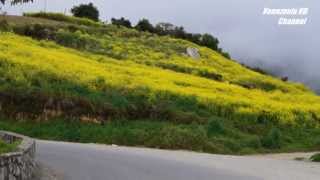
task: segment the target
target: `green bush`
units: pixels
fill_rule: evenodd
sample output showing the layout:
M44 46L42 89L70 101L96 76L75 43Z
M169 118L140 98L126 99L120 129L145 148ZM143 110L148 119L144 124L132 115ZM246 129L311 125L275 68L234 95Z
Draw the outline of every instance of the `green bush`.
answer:
M12 30L9 24L6 20L0 20L0 31L7 32L8 32Z
M34 24L16 25L11 26L14 33L25 36L28 36L38 40L53 40L56 32L58 30L57 27L52 26L43 24L39 24L38 23Z
M224 129L223 119L214 117L210 119L208 124L207 127L207 134L209 137L223 134L225 133L225 127Z
M90 50L94 49L96 52L99 48L100 50L101 43L96 39L86 34L85 34L78 30L75 33L67 31L61 29L56 33L55 38L56 42L61 45L73 48L81 49Z
M16 148L18 144L18 141L17 143L9 144L6 143L0 139L0 154L14 151Z
M264 147L270 149L280 149L281 147L281 135L282 137L281 131L277 128L272 128L266 136L262 138L261 142Z
M310 158L311 161L316 162L320 162L320 153L318 153L314 155Z

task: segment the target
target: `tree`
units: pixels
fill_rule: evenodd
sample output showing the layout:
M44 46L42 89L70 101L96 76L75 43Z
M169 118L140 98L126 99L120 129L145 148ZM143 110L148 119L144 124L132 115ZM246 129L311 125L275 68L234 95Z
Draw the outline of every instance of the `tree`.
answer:
M173 33L173 35L175 38L186 39L186 33L184 29L184 27L180 26L182 27L175 27Z
M94 21L99 21L99 12L97 8L97 7L94 6L93 3L88 3L90 4L81 4L78 6L74 6L71 10L72 14L76 17L86 18L90 19Z
M214 50L218 50L218 48L219 40L211 35L209 34L204 34L203 36L202 34L201 41L200 45L208 47Z
M33 0L11 0L11 2L10 0L11 4L16 5L14 4L22 3L33 2ZM8 1L6 0L0 0L1 3L4 4Z
M121 19L112 18L111 21L111 23L114 25L127 27L128 28L132 28L132 24L131 24L130 20L126 19L123 17L119 18Z
M201 44L201 40L202 36L201 34L191 34L190 32L190 37L188 39L197 44Z
M174 31L175 26L173 24L169 23L158 23L155 27L154 29L156 34L161 35L168 35L172 34L173 29Z
M9 0L9 3L10 1L11 5L15 5L19 3L22 3L33 2L33 0ZM2 9L1 4L4 5L7 1L8 3L8 0L0 0L0 13Z
M153 26L149 21L150 20L144 19L143 19L139 21L135 27L137 30L141 31L145 31L153 33L155 30Z

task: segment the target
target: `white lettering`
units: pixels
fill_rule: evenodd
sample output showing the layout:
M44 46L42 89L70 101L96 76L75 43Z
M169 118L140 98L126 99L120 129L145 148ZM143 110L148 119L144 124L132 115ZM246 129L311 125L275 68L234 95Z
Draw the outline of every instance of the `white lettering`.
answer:
M308 19L308 18L301 19L285 18L280 18L278 22L279 25L305 25L307 23Z

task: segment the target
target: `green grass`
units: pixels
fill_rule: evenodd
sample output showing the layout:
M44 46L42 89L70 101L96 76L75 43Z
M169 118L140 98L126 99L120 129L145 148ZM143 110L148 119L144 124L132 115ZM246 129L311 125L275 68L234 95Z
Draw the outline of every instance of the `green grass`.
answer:
M19 142L14 143L12 144L8 144L1 140L0 141L0 155L5 153L12 152L16 150L19 143Z
M52 119L46 122L28 121L18 121L1 119L0 126L3 130L12 131L27 135L32 137L50 140L65 141L88 143L115 144L120 145L146 147L166 149L174 149L178 150L182 149L200 152L204 152L226 154L245 154L260 153L283 152L288 152L310 150L314 149L314 142L312 137L320 134L319 130L291 129L282 129L283 134L282 145L281 149L271 149L264 147L261 143L261 139L259 136L246 134L234 128L229 124L223 124L224 132L218 131L213 133L214 130L209 125L193 124L179 124L167 122L155 121L149 119L132 121L130 120L114 120L101 125L90 123L82 123L77 120L63 119Z
M24 17L19 24L19 18L15 16L15 21L8 19L10 25L14 32L34 37L34 39L9 33L0 33L0 91L1 113L4 119L16 119L16 121L4 121L0 127L5 126L7 130L12 130L36 137L60 140L68 140L84 142L112 143L126 145L136 145L174 149L185 149L221 153L241 153L310 150L319 148L317 141L320 137L319 127L320 113L320 97L303 85L295 82L284 82L277 78L252 71L232 60L226 59L218 53L206 48L200 47L187 41L158 36L129 29L108 25L99 27L83 26L73 21L63 22L55 27L56 21L47 20L39 25L30 25L28 17ZM200 49L201 59L196 61L183 54L188 46ZM57 123L50 120L60 118ZM97 124L81 123L89 122Z
M103 26L103 24L99 22L96 22L92 20L84 18L80 18L68 16L62 15L64 14L56 13L52 13L39 12L35 13L24 13L23 15L27 17L43 18L63 22L72 23L80 25L91 26L98 27Z

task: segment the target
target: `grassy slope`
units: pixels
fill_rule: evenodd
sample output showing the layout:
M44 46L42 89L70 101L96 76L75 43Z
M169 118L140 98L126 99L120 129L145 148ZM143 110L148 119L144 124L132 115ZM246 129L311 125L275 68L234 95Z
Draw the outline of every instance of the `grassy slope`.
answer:
M275 126L281 129L283 136L283 150L309 149L318 147L319 131L315 128L319 126L320 112L320 98L301 84L283 82L277 79L248 70L237 63L226 59L217 53L185 41L162 37L111 26L107 26L93 32L88 26L85 31L74 33L79 38L90 39L99 47L73 47L63 42L59 43L85 52L65 48L50 42L32 40L28 38L10 34L0 34L0 68L1 80L0 92L16 96L39 97L34 94L41 94L41 99L53 97L80 99L91 104L90 109L84 114L74 113L72 118L81 118L87 114L100 120L113 120L109 127L102 127L95 125L64 125L59 121L55 124L46 124L33 131L29 131L29 135L61 140L66 139L85 142L90 140L105 143L114 143L130 145L144 145L153 147L172 148L180 148L212 152L220 152L235 153L247 150L254 151L266 148L261 146L262 139L268 135L270 129ZM28 113L33 114L27 118L40 117L44 102L37 103L26 103L19 105L12 103L5 110L5 116L11 115L12 109L20 109L23 113L15 112L18 117L24 117ZM200 48L202 59L198 61L193 60L182 54L186 48L190 46ZM28 132L28 125L18 123L9 125L5 121L1 125L7 129L23 132ZM221 124L216 125L210 130L207 120L216 119L216 116L222 117ZM113 121L117 119L131 119L139 121L125 123L120 126ZM59 129L59 133L46 136L45 129ZM23 106L31 106L40 107L40 112L35 112ZM91 136L83 137L78 128L83 132L92 130ZM167 137L168 140L157 146L160 137ZM68 30L59 31L60 35L68 35ZM223 76L217 80L216 75ZM104 133L105 137L96 135ZM244 88L248 85L254 88ZM209 133L215 130L219 133Z

